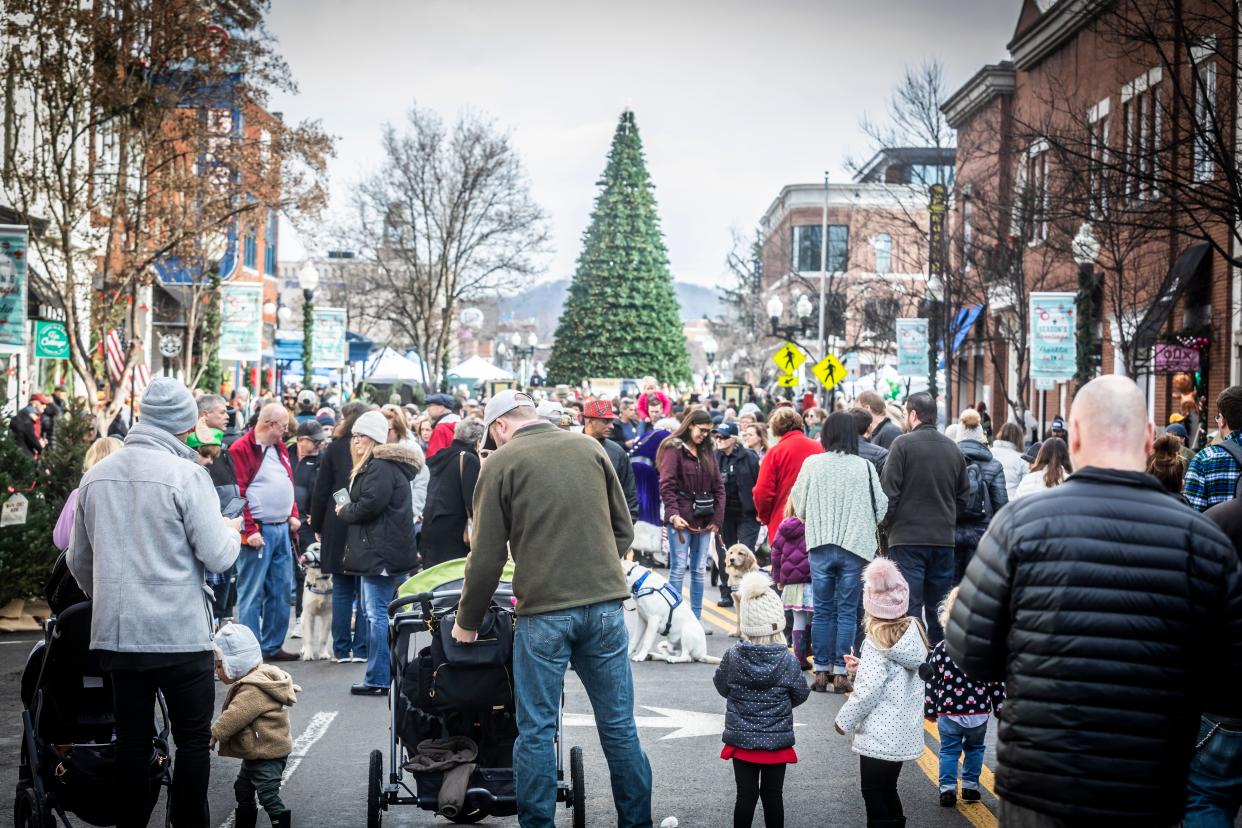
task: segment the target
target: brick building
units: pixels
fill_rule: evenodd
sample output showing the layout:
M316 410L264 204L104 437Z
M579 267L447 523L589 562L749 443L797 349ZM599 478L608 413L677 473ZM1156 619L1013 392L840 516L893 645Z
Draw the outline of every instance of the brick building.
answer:
M1229 261L1237 259L1228 197L1215 203L1206 195L1219 171L1218 152L1232 152L1237 114L1233 62L1222 59L1237 47L1236 23L1218 13L1223 0L1026 0L1021 6L1008 60L983 67L945 102L943 109L958 135L957 170L951 211L953 276L961 302L987 306L955 363L954 409L975 399L987 399L996 422L1027 414L1030 426L1067 412L1075 386L1071 380L1040 394L1028 379L1029 292L1064 291L1077 293L1079 362L1089 364L1087 374L1122 373L1134 377L1147 396L1152 417L1161 425L1177 410L1171 389L1176 372L1191 373L1210 406L1221 389L1240 380L1235 348L1238 280Z
M952 175L952 151L940 151L913 164L898 150L883 153L863 167L867 180L828 185L825 339L828 350L843 358L850 353L857 353L861 372L868 373L878 365L895 363L894 319L915 315L926 290L928 199L923 177L946 177ZM781 324L793 323L798 294L807 296L812 306L801 342L813 351L817 348L823 216L826 187L822 184L793 184L783 187L760 221L763 294L781 297L785 310Z

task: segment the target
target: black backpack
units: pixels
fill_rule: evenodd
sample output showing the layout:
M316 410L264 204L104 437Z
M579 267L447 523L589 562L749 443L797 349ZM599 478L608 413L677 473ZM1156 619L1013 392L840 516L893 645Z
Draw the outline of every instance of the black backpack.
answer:
M1228 453L1239 467L1242 470L1242 447L1226 439L1218 443L1216 447L1220 448ZM1242 475L1240 475L1235 488L1235 498L1242 497Z
M993 513L989 487L981 464L968 461L966 465L966 474L968 482L969 494L966 508L960 517L959 523L974 523L989 520Z

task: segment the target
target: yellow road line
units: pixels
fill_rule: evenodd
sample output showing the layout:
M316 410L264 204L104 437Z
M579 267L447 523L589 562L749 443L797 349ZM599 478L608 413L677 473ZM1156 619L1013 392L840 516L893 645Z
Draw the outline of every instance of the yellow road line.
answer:
M723 613L720 609L710 605L705 601L703 608L703 620L709 621L715 626L723 630L728 633L733 633L736 629L737 620L735 616L731 618ZM690 600L688 587L683 586L683 596L686 601Z

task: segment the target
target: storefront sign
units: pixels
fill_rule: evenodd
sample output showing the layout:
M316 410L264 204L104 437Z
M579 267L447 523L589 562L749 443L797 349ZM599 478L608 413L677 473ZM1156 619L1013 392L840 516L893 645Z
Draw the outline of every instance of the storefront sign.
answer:
M929 366L928 345L928 320L924 318L898 318L896 322L896 333L898 362L897 371L899 375L909 377L927 375Z
M1030 294L1030 376L1036 380L1068 381L1075 376L1077 353L1075 337L1076 324L1075 292L1042 292Z
M43 359L70 359L70 347L68 335L64 323L58 322L41 320L36 322L35 335L35 357Z
M24 352L27 344L27 264L28 230L26 226L0 225L0 353Z
M1200 352L1196 349L1169 343L1159 343L1154 346L1153 362L1155 371L1161 373L1196 372L1200 367Z
M348 362L348 349L346 337L346 310L339 308L323 308L315 307L314 311L313 350L313 364L316 369L325 368L343 368Z
M260 362L262 355L263 335L262 300L263 286L256 284L230 283L221 286L221 329L219 345L219 359L246 362Z

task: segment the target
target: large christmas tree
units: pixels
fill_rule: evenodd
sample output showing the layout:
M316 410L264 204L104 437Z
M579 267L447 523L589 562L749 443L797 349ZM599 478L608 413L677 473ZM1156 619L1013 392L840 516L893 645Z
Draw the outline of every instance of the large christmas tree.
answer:
M558 324L556 340L547 368L551 382L575 384L592 377L641 377L651 375L665 382L689 380L690 371L682 323L659 222L654 195L633 113L627 109L620 117L571 288Z

